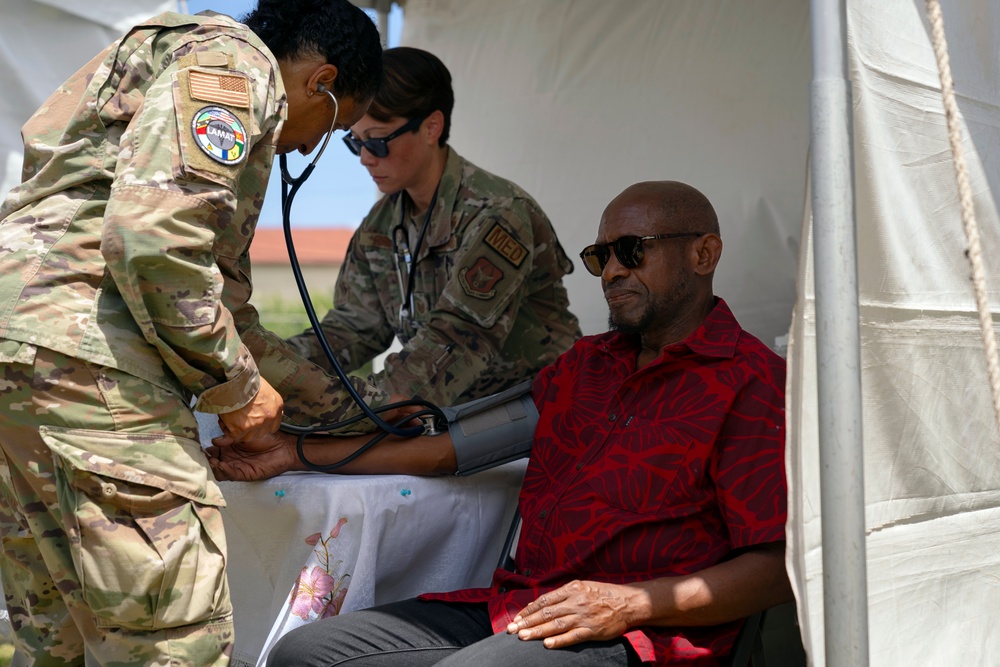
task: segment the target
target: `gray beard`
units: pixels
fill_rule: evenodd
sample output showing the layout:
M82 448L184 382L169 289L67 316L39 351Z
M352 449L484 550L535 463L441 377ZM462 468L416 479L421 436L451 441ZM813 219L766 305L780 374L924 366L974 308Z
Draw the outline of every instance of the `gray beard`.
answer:
M652 323L655 317L653 308L647 308L636 321L617 321L613 313L609 313L608 320L608 326L609 330L627 334L642 334Z
M609 312L608 321L609 330L629 334L643 335L648 331L662 325L664 320L670 320L678 313L684 312L695 299L695 289L689 280L681 279L669 293L647 303L646 308L635 319L628 321L616 318L613 312Z

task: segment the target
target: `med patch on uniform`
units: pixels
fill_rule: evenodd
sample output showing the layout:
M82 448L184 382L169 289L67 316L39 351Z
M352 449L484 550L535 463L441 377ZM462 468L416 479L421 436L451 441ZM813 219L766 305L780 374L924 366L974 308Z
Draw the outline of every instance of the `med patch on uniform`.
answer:
M459 272L459 282L467 295L479 299L492 299L496 294L495 286L504 276L503 272L485 257L480 257L473 265Z
M226 165L235 165L244 159L246 152L246 131L242 122L232 113L220 107L210 106L198 110L192 119L191 130L196 143L203 152L216 161Z
M519 268L528 254L527 248L518 241L510 234L497 222L492 228L485 238L486 243L499 254L516 268Z

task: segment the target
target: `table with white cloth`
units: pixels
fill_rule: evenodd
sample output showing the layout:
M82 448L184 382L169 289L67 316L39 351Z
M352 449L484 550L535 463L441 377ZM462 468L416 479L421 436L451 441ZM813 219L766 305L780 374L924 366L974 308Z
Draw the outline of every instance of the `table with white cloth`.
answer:
M313 473L290 473L258 482L219 482L228 505L222 510L228 546L228 578L234 611L235 639L232 667L264 665L268 651L283 634L314 620L430 592L489 585L513 516L527 461L520 460L470 476L344 475ZM215 415L197 414L204 446L219 432ZM0 639L10 639L10 627L5 608L0 609ZM23 657L16 654L12 665L25 665Z
M521 460L468 477L422 477L399 475L333 475L317 473L289 473L261 482L220 482L228 506L223 511L229 553L228 570L236 633L233 667L251 667L265 662L268 649L286 632L317 619L429 592L488 585L495 569L513 513L527 461Z

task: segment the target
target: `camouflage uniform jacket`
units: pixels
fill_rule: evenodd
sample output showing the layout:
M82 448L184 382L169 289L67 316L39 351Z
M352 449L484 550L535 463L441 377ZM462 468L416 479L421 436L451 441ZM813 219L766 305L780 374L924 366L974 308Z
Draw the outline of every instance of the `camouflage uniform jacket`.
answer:
M80 359L119 369L186 397L199 396L195 409L216 414L238 409L253 399L262 374L284 398L286 419L298 423L347 417L355 411L338 381L294 354L278 337L260 327L256 311L248 304L251 288L248 249L260 211L286 103L277 62L261 41L246 27L222 15L187 16L167 13L141 24L107 48L58 89L21 129L26 149L21 183L0 206L0 338L43 346ZM359 391L376 405L384 401L385 394L359 381Z
M568 296L561 277L574 269L547 217L536 202L518 186L474 166L450 148L428 229L416 259L413 318L399 321L404 292L400 277L406 277L406 267L398 272L393 231L404 217L411 249L423 221L404 215L409 197L401 192L378 201L351 240L335 289L334 307L321 322L324 334L345 368L355 369L386 349L396 335L404 347L387 358L384 370L368 380L391 393L416 394L439 405L451 405L496 392L532 376L562 353L581 335L577 319L568 309ZM312 330L289 340L302 354L320 365L327 363Z

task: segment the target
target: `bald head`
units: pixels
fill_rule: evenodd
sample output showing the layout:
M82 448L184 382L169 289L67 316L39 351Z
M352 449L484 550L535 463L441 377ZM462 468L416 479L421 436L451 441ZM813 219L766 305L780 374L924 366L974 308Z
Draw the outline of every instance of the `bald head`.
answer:
M675 181L649 181L629 186L606 207L599 226L596 244L580 255L600 267L600 275L609 311L609 324L613 329L641 334L644 349L657 350L664 344L681 340L697 328L714 306L712 280L722 249L717 215L709 200L694 187ZM596 266L588 265L589 270L596 273Z
M605 216L626 207L646 208L647 218L658 228L658 233L668 233L693 231L709 233L721 236L717 215L708 198L694 187L678 181L648 181L634 184L628 187L609 204L605 212Z

